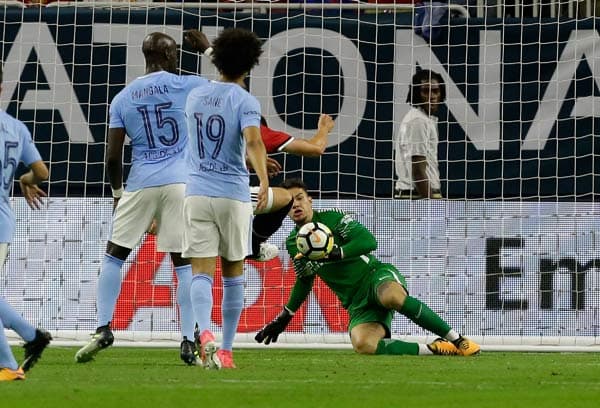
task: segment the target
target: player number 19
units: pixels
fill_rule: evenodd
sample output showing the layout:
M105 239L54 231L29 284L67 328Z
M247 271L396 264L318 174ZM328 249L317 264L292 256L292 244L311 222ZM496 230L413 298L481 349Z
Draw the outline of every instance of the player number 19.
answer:
M201 159L205 158L204 135L211 141L214 142L214 149L211 155L211 159L216 159L218 156L222 147L225 133L225 122L222 116L217 114L210 115L207 119L204 127L203 121L203 114L198 112L194 113L196 121L198 148L198 152Z

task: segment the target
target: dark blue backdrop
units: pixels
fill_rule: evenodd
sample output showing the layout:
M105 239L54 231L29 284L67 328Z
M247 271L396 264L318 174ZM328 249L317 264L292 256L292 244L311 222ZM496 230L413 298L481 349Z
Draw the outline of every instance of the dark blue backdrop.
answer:
M501 104L502 130L500 150L478 151L451 115L443 108L440 130L440 164L445 195L454 198L551 198L589 200L597 198L600 190L600 142L597 135L598 123L595 117L572 118L571 111L576 97L600 96L587 60L577 61L576 73L545 147L541 150L523 150L520 145L538 109L539 102L555 70L561 52L574 29L594 29L594 20L578 22L531 21L524 25L515 20L494 28L501 30L503 41ZM0 26L3 60L7 56L23 22L43 22L48 25L94 139L93 143L72 143L57 111L40 109L32 110L21 108L27 89L48 89L48 80L37 64L35 52L26 56L28 63L20 75L21 86L11 96L7 111L23 120L28 125L43 156L51 165L51 195L101 195L107 193L103 165L108 104L125 82L126 46L92 43L92 23L157 24L181 25L185 28L214 26L217 20L213 14L156 9L148 11L48 9L4 9ZM340 19L298 15L275 19L239 14L219 17L220 25L235 24L253 29L260 37L267 38L288 29L302 27L324 27L341 33L357 45L366 64L368 84L367 107L357 132L338 146L330 147L322 159L283 158L287 175L301 176L328 197L350 198L363 197L391 197L394 178L392 144L394 35L396 28L410 27L410 16L382 14ZM289 53L289 63L276 68L284 75L273 78L274 103L280 116L298 128L303 121L313 124L321 109L335 116L343 93L343 82L314 80L315 75L335 75L340 69L336 59L317 50L304 49L305 57L294 60L294 51ZM470 104L478 110L478 56L484 47L479 45L482 20L453 20L448 35L450 45L434 45L433 50ZM182 70L195 72L197 61L196 56L182 53Z

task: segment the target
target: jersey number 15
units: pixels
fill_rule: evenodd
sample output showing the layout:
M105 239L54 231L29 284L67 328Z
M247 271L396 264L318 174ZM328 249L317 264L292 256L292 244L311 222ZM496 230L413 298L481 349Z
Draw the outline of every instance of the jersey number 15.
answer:
M12 182L16 169L18 165L18 160L11 154L11 150L17 149L20 143L9 141L5 141L4 156L4 160L0 160L0 181L5 189L9 188Z
M177 143L179 139L179 131L176 119L168 116L164 116L163 111L170 108L172 106L172 102L167 102L154 105L154 111L157 129L162 130L167 125L169 125L171 129L171 133L170 137L163 134L158 136L158 140L165 146L171 146ZM144 105L137 108L138 112L140 112L143 120L146 135L149 147L152 149L156 148L156 140L155 142L156 135L154 134L152 125L150 119L150 113L147 105Z

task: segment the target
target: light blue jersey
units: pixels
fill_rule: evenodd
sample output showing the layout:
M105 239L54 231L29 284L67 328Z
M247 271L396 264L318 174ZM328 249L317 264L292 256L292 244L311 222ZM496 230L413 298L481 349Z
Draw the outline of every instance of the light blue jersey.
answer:
M19 162L22 162L29 167L32 163L42 160L40 154L32 140L30 132L23 123L0 110L0 181L1 185L0 210L0 243L11 243L15 228L15 217L9 202L10 190L13 184L14 176Z
M185 182L187 173L186 169L185 152L187 145L187 127L185 121L185 105L189 91L209 81L199 76L181 76L163 71L159 71L142 76L133 81L114 97L110 107L110 128L124 128L131 141L132 152L131 167L127 180L125 191L134 191L144 188Z
M242 134L243 129L253 126L259 128L261 112L258 100L237 84L211 81L208 85L194 89L189 95L186 107L187 122L190 137L188 153L188 165L189 175L186 185L186 196L199 195L234 199L245 202L250 202L249 175L245 160L246 150L245 140Z

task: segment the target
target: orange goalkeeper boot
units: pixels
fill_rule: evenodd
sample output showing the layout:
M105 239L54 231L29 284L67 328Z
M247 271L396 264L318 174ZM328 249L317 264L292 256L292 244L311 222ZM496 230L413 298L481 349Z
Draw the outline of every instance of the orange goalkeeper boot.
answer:
M427 345L427 346L432 353L436 355L446 355L450 356L457 355L463 355L459 350L453 343L446 340L442 338L438 338L431 343Z
M461 336L459 339L453 342L454 344L460 352L461 355L466 356L472 356L476 355L480 353L480 346L476 343L469 339L465 337Z

